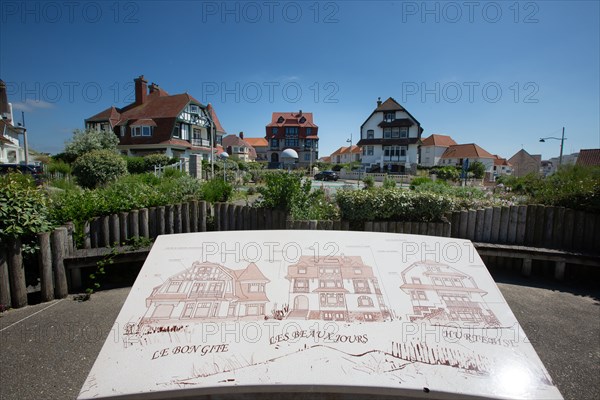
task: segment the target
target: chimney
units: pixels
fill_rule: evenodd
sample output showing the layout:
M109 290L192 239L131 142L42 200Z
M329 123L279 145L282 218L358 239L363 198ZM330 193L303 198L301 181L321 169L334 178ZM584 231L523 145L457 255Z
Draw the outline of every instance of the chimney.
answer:
M244 134L242 130L239 134L240 139L244 139Z
M379 96L377 102L377 107L380 107L382 103L381 99Z
M299 116L302 116L303 112L302 114L302 110L299 110Z
M12 124L11 108L8 101L6 90L6 86L4 81L0 80L0 118Z
M149 91L151 95L154 92L159 90L159 86L155 83L153 82L149 87Z
M143 75L142 75L138 78L134 79L135 85L135 104L142 104L145 102L147 95L148 90L147 89L147 81L145 80Z

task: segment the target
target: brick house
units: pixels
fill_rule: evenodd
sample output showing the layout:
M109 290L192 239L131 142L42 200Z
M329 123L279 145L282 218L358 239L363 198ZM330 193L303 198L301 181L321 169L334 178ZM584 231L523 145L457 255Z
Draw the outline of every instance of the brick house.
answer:
M223 147L227 153L231 156L236 156L239 160L247 162L255 161L257 157L256 152L254 148L244 137L243 132L239 132L239 136L233 135L229 135L224 137L222 141Z
M423 130L420 123L403 107L391 97L384 102L378 99L377 106L361 126L360 131L360 139L357 144L362 148L362 164L372 171L383 171L403 174L416 172L416 167L419 161L419 153L418 148Z
M523 149L521 149L507 161L513 166L513 175L517 177L524 176L531 173L536 174L541 174L541 155L532 155Z
M207 160L211 158L211 146L221 152L222 137L226 134L211 104L204 105L187 93L171 95L154 83L148 86L144 76L134 79L135 87L135 101L122 108L111 107L85 120L85 129L111 130L119 137L118 149L125 155L142 155L154 153L163 153L171 157L188 157L192 154L198 154Z
M308 166L314 163L318 160L318 127L313 121L313 113L303 113L301 109L299 112L276 112L272 113L272 120L266 127L266 134L265 139L269 142L269 147L267 151L267 157L270 168L280 168L283 160L281 158L282 152L286 149L294 149L298 154L297 164L300 166Z

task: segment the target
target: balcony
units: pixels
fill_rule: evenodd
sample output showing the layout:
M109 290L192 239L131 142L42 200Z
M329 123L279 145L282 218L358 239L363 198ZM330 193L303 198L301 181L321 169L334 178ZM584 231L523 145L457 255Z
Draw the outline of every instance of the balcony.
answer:
M199 147L210 147L210 141L207 139L191 139L191 142L192 146Z
M407 158L406 156L384 156L383 159L384 162L406 162Z

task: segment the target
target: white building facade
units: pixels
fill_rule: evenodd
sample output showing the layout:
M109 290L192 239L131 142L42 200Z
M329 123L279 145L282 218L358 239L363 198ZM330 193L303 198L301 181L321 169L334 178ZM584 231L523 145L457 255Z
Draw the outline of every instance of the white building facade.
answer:
M357 145L362 148L362 165L372 172L384 172L404 174L414 173L419 162L419 143L423 130L419 122L402 106L390 97L384 102L378 100L376 108L361 126L360 132L361 136Z

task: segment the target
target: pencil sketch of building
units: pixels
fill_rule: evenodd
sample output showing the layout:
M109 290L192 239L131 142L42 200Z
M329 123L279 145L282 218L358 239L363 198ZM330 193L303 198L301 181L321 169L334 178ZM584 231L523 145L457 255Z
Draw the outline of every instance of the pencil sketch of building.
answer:
M247 318L262 318L265 313L265 305L269 300L265 291L265 286L269 281L254 263L250 263L245 269L234 270L219 264L207 262L194 262L192 266L184 271L172 276L159 286L154 287L150 296L146 300L147 311L142 319L141 324L148 323L194 320L228 319Z
M391 314L385 304L381 289L371 267L364 264L360 256L340 256L319 258L311 256L302 256L297 263L289 266L286 278L290 281L290 311L286 318L297 319L317 319L329 321L362 321L367 322L388 320Z
M440 324L451 322L467 322L472 326L476 325L483 326L496 326L500 324L495 314L488 306L484 299L487 292L479 288L475 281L472 277L449 266L427 260L414 263L403 271L401 275L403 283L400 287L405 293L409 295L412 303L413 314L408 316L410 321L427 320Z

